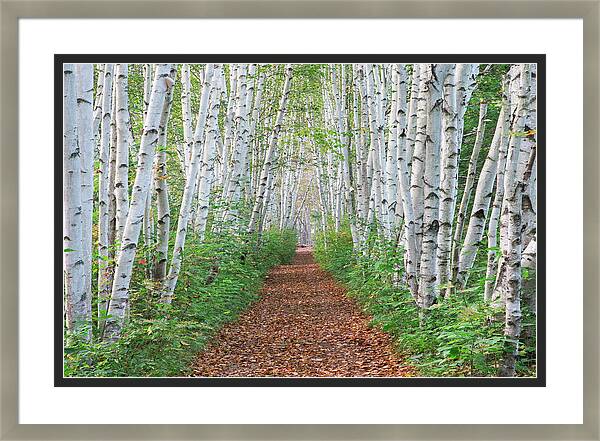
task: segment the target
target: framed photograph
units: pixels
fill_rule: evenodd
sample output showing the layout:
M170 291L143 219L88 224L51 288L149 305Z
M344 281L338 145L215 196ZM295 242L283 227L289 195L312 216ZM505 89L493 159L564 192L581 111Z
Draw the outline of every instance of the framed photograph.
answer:
M121 425L104 437L162 439L227 437L232 439L347 438L507 438L598 439L598 392L582 385L597 384L597 300L597 285L583 277L597 260L597 231L585 216L597 205L596 134L588 133L598 112L598 48L584 39L597 33L598 3L575 4L567 16L555 2L542 20L532 14L496 17L489 5L475 1L467 19L462 8L433 17L411 2L376 2L357 10L358 2L328 2L318 10L311 3L221 2L174 3L140 17L139 4L125 2L108 17L95 2L25 14L22 3L3 3L3 20L16 43L3 49L3 146L18 134L18 149L2 149L3 213L18 213L18 226L3 215L3 375L17 368L19 381L3 380L3 429L10 437L95 437L81 425ZM8 199L10 182L18 186L18 200ZM306 17L296 18L295 7L303 5ZM342 4L349 7L342 18L336 11Z

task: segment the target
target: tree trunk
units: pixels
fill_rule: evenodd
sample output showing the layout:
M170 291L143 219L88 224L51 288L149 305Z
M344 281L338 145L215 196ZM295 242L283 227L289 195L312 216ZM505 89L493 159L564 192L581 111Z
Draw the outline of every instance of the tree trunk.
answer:
M214 164L216 147L219 128L218 125L218 117L220 108L221 90L219 84L215 84L210 99L210 103L211 107L208 114L206 139L201 162L198 189L198 201L199 205L196 214L197 218L195 223L196 231L201 241L204 240L209 210L210 196L214 173ZM221 74L222 68L220 65L216 65L214 74L217 78Z
M121 242L129 207L129 188L128 181L129 159L129 115L128 92L128 64L116 64L116 113L117 135L116 158L116 170L114 191L116 203L116 243Z
M511 131L511 138L508 149L507 164L504 182L508 224L507 232L508 238L506 247L502 251L502 256L506 266L505 274L502 284L503 295L505 304L505 323L504 334L506 339L505 346L505 353L500 370L500 376L516 376L516 371L515 367L518 354L521 325L521 290L522 286L521 265L522 250L521 235L521 217L523 182L518 175L519 158L525 125L525 119L527 112L531 72L529 64L522 64L520 74L521 84L518 97L517 115Z
M285 67L285 77L282 95L280 101L275 123L270 139L269 145L265 154L265 158L260 177L256 196L248 228L248 232L253 232L257 225L263 204L265 200L265 195L268 184L269 177L272 173L273 161L277 146L279 136L286 112L289 95L290 91L292 75L292 65L288 63Z
M504 119L503 111L501 110L498 120L492 143L478 180L472 209L470 218L462 249L460 250L458 279L461 283L461 287L464 288L467 282L469 272L473 266L484 232L485 225L490 205L496 173L498 157L501 147Z
M85 296L85 320L89 328L83 335L88 341L91 337L92 293L92 254L93 242L92 238L93 222L94 178L94 153L96 142L95 137L93 107L94 68L92 64L76 64L78 84L77 111L77 126L81 173L81 214L82 236L83 282L83 296Z
M174 85L169 76L171 68L170 64L156 64L154 79L152 87L139 150L135 181L132 188L132 196L117 262L111 297L108 309L109 316L106 321L103 338L109 341L114 341L120 338L124 322L125 313L129 299L129 289L137 245L144 216L146 200L149 196L152 177L155 148L158 140L160 120L167 91Z
M173 250L173 255L169 271L164 288L161 293L161 301L165 303L171 303L181 268L190 212L195 192L203 147L205 138L205 131L208 107L208 102L212 86L213 73L215 66L209 63L206 68L202 90L200 105L194 136L194 145L192 151L192 158L187 176L183 195L179 213L176 237Z
M71 336L81 333L85 338L89 340L91 325L89 311L89 301L84 290L84 271L82 231L81 174L81 154L78 143L77 118L77 86L75 64L63 64L63 222L64 276L66 302L65 307L67 330Z
M102 110L99 163L99 200L98 205L99 209L98 220L98 306L99 327L103 327L102 326L107 309L107 301L110 295L110 273L109 250L109 185L110 183L109 170L111 128L111 121L113 78L114 66L111 64L106 64L104 70L104 75L102 105Z
M452 248L452 285L462 286L463 281L459 279L459 254L465 218L474 184L478 157L482 145L485 132L487 105L486 103L480 103L479 110L479 120L476 134L476 138L470 159L467 176L458 212L456 218L456 223Z
M172 87L167 90L163 106L162 113L159 125L159 133L155 160L154 181L154 191L156 195L157 206L156 233L157 236L155 261L152 268L154 281L161 285L164 282L167 271L168 250L170 230L170 217L169 190L167 180L167 127L173 99L173 89ZM176 70L173 66L170 73L169 77L174 83L176 78Z
M424 197L422 249L420 263L419 303L422 308L430 308L438 294L437 285L436 252L439 227L439 196L440 174L441 126L443 95L443 86L449 65L445 64L433 64L428 69L432 70L427 73L427 128L424 179Z

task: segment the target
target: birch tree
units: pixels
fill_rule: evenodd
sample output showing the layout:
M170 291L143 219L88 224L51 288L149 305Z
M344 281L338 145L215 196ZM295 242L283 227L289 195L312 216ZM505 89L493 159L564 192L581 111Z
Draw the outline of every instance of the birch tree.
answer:
M83 285L82 295L85 296L85 315L84 322L89 324L89 329L84 336L87 340L91 338L92 293L92 257L93 241L92 237L93 223L94 181L94 161L95 139L93 97L94 68L92 64L76 64L78 94L77 99L77 128L81 173L81 217L82 237Z
M110 182L109 169L112 109L112 99L114 66L107 63L104 68L104 76L102 102L102 115L100 127L99 179L98 250L98 308L99 324L101 325L107 310L107 301L110 295L110 274L109 251L109 202Z
M443 137L440 192L439 225L437 257L437 268L440 288L447 293L447 285L450 279L452 232L457 193L458 164L460 153L459 126L459 111L457 99L457 78L454 66L450 66L444 85L444 93L442 123Z
M253 232L258 222L260 213L265 200L266 192L269 182L269 178L273 172L272 168L274 156L276 151L279 137L286 112L289 95L290 91L292 75L292 65L288 63L285 67L285 76L282 95L280 100L274 127L270 137L269 145L265 154L265 159L262 168L257 191L248 228L248 232Z
M116 64L116 126L117 133L116 152L116 170L114 192L116 203L116 241L121 242L129 207L129 188L128 181L129 159L129 120L128 87L128 64Z
M173 88L169 87L166 93L159 125L159 133L157 147L158 150L155 157L154 184L154 191L156 195L157 207L157 217L156 222L157 230L156 253L155 262L153 266L153 276L155 281L162 283L166 277L167 269L168 251L170 231L170 217L169 190L167 180L167 126L173 99ZM176 69L173 66L168 77L174 84L176 76Z
M517 115L513 127L508 149L507 166L504 182L508 226L507 231L507 245L502 252L502 257L506 265L506 273L502 283L502 288L505 305L505 323L504 334L506 338L506 352L500 372L500 376L514 376L516 359L518 354L521 328L521 286L522 282L521 273L522 244L521 239L521 211L523 184L518 175L519 157L525 124L528 102L528 95L531 78L531 66L523 64L520 71L520 86L517 107Z
M465 287L468 276L468 272L473 266L480 243L483 238L485 225L493 192L493 188L497 169L498 156L502 150L506 150L501 144L503 140L503 127L505 123L504 112L501 110L496 127L493 140L478 180L473 203L471 214L464 241L459 258L459 264L458 281L461 287Z
M206 139L201 161L199 178L198 191L199 195L198 200L199 205L196 214L197 218L195 224L196 232L201 241L204 239L209 211L210 195L212 185L214 178L214 169L215 153L219 131L218 118L221 101L221 92L220 85L217 83L212 89L209 101L211 106L208 113ZM222 74L222 66L216 65L213 76L218 77Z
M132 189L131 201L123 234L123 238L118 256L111 296L108 309L109 316L106 320L103 336L107 341L113 341L119 338L123 327L125 313L129 299L129 286L131 279L136 250L145 210L146 200L149 196L155 151L158 140L160 120L163 111L164 103L167 92L173 85L173 81L169 76L171 68L170 64L157 64L155 68L154 77L138 155L135 180Z
M89 299L84 289L84 271L82 229L81 174L81 166L80 151L78 143L77 118L77 85L75 68L74 64L63 64L63 228L64 274L66 305L66 318L67 330L72 334L82 333L85 337L89 338L91 321L90 320Z
M165 284L161 294L161 300L165 303L171 303L181 267L191 208L194 197L200 165L205 132L210 92L212 87L212 79L215 66L212 64L208 64L205 71L199 110L194 136L194 145L192 151L192 157L190 163L189 170L186 176L186 181L178 218L177 230L171 263Z
M436 253L439 224L438 218L439 211L440 160L441 138L441 123L443 92L443 85L448 69L448 65L439 65L433 64L428 68L427 79L427 123L424 180L424 205L422 229L422 247L420 265L419 299L421 307L426 308L432 305L437 295L437 284Z
M482 146L485 131L487 107L487 103L480 103L479 108L479 119L476 134L476 138L469 162L467 176L459 208L456 217L456 223L452 248L452 283L456 282L462 285L462 280L458 280L459 274L459 260L460 244L462 237L466 214L474 184L478 157Z

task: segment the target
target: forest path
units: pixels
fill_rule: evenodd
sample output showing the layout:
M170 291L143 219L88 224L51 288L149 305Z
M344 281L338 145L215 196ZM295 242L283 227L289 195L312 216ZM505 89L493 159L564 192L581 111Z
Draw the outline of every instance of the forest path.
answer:
M310 248L299 248L291 265L279 265L269 273L261 292L261 298L236 321L228 324L218 333L213 343L200 353L193 367L193 376L222 377L396 377L410 375L412 371L393 351L390 338L386 333L368 327L369 319L352 300L345 295L345 289L315 263Z

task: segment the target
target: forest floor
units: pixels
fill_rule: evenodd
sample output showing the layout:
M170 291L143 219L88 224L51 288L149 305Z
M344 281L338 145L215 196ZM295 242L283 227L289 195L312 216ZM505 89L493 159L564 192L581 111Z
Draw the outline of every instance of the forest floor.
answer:
M292 263L274 268L269 274L261 291L261 298L235 321L224 326L212 343L199 355L194 364L192 375L204 377L397 377L414 375L412 368L404 363L399 355L394 352L390 337L382 331L369 327L369 317L363 313L355 302L346 296L344 288L314 262L311 248L299 248Z

